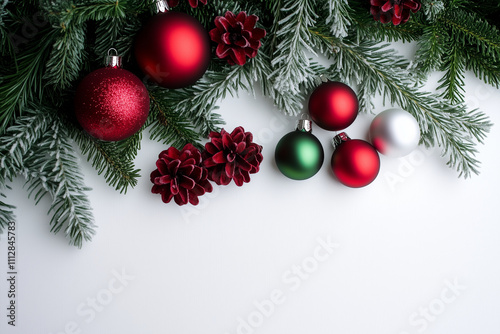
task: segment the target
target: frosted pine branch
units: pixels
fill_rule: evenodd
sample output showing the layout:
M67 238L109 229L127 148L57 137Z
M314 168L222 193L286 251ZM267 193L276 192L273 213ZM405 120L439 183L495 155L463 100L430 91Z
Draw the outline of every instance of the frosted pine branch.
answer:
M346 37L348 34L348 29L351 24L351 19L349 13L349 6L347 0L328 0L325 6L329 14L326 19L326 24L330 26L330 30L333 36L340 38Z
M281 11L283 16L278 22L278 30L276 33L276 37L279 41L273 55L272 65L274 70L270 77L274 82L274 87L282 93L288 91L297 95L300 91L300 84L307 80L311 76L315 76L314 72L310 68L310 62L308 54L316 55L315 51L310 44L310 36L308 28L314 25L316 16L312 7L314 1L308 0L284 0Z

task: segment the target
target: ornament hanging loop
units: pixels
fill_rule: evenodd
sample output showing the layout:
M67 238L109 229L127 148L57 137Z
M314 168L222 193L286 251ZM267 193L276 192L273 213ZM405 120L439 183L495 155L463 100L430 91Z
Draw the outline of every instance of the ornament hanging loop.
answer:
M155 0L156 8L156 12L158 13L162 13L167 12L171 9L170 8L166 0Z
M117 49L111 48L108 50L108 54L106 58L106 66L110 67L114 67L114 68L123 66L122 65L122 57L118 55Z

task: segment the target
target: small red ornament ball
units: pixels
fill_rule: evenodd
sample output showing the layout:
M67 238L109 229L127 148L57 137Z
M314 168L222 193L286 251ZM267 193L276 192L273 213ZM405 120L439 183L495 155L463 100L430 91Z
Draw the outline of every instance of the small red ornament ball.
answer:
M353 123L357 116L359 104L358 99L354 91L344 83L327 81L323 83L314 90L309 99L309 112L312 119L317 125L326 130L333 131L343 130Z
M376 179L380 169L380 159L376 150L372 145L365 141L357 139L350 140L344 132L337 136L345 136L342 142L336 148L332 156L331 165L333 172L339 181L345 185L353 188L357 188L366 186Z
M200 22L193 17L185 13L168 11L158 13L149 20L138 35L135 44L135 56L139 66L150 79L163 87L173 89L186 87L193 84L203 76L209 65L211 56L210 41L209 35Z
M125 139L139 131L146 121L149 111L150 103L147 89L137 76L126 70L118 67L106 67L92 72L83 79L77 89L75 99L75 112L78 121L85 131L95 138L107 141L117 141Z

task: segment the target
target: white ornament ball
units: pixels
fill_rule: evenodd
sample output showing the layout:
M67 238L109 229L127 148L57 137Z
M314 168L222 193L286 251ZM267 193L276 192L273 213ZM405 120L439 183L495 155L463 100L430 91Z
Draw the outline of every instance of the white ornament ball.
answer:
M373 120L370 126L369 132L370 140L373 145L380 153L390 157L402 157L412 152L418 145L420 138L420 131L418 123L414 117L410 113L398 108L392 108L384 111L378 114Z

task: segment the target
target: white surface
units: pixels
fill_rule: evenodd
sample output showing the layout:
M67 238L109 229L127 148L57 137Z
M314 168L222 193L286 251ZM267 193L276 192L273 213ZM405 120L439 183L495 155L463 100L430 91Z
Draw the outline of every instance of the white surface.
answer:
M397 159L383 157L378 179L366 188L350 189L337 182L329 168L331 134L315 126L313 132L324 145L326 158L323 167L317 175L307 181L292 181L280 174L274 163L274 148L279 139L294 128L295 118L285 118L263 97L254 98L243 92L239 99L228 98L219 104L228 130L240 125L255 134L255 141L264 146L261 171L251 176L252 181L240 188L235 186L215 187L214 193L205 195L198 207L162 203L159 196L150 193L149 173L153 170L158 153L167 147L145 139L136 164L143 174L137 187L123 196L111 189L82 157L82 162L98 228L96 237L80 250L69 246L62 234L49 233L48 199L35 206L18 178L8 193L8 202L17 205L18 270L17 327L7 326L6 235L0 239L0 333L50 333L193 334L277 333L408 334L420 333L495 334L500 333L500 266L499 159L500 127L494 126L484 145L480 145L481 175L468 180L458 179L455 171L447 167L439 151L420 148L408 157ZM500 92L468 76L466 89L468 106L485 111L494 123L499 123ZM373 115L361 115L346 132L353 138L365 138ZM324 250L322 245L329 240L337 244L335 248ZM115 279L123 271L122 281Z

